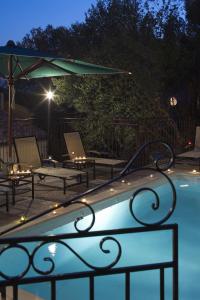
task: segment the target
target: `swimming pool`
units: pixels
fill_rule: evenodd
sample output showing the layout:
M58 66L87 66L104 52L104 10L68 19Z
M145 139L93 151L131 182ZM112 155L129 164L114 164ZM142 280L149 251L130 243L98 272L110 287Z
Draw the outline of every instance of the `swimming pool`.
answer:
M173 178L173 182L176 188L177 194L177 205L174 213L168 222L171 223L178 223L179 227L179 291L181 300L198 300L200 297L200 288L198 279L200 276L200 220L199 216L200 206L199 191L200 193L200 178L196 176L185 177L181 175ZM169 249L171 236L167 233L159 232L149 234L141 233L134 237L119 237L120 242L125 246L119 265L141 264L158 262L162 260L167 261L171 259L171 249ZM130 202L125 200L110 206L97 212L94 226L92 230L100 230L120 228L126 228L140 226L133 219L128 208ZM37 264L44 269L49 267L41 260L45 257L45 253L49 253L54 259L56 267L55 273L59 273L66 272L66 268L71 272L75 271L86 270L85 266L74 258L72 254L60 245L53 243L43 247L37 257ZM131 299L144 300L149 299L154 300L159 299L159 284L158 286L159 275L158 271L135 272L131 278ZM106 277L98 277L95 281L95 299L112 299L119 300L124 299L124 279L122 275L113 275ZM57 283L57 296L59 300L64 300L63 295L69 295L70 300L88 299L88 283L86 279L62 281ZM92 238L79 242L71 240L70 245L77 248L83 257L94 264L103 265L109 263L109 258L102 254L98 247L97 238ZM152 213L151 205L153 200L149 194L148 199L143 201L141 195L138 198L135 209L138 215L152 221L152 215L156 216L158 212ZM160 195L161 202L161 216L164 211L168 210L171 204L170 195L171 191L169 185L165 185L160 182L154 187ZM16 264L14 253L9 253L0 258L0 265L11 274L16 274L23 265L23 261L16 268L12 267ZM35 285L22 287L43 299L50 300L50 289L49 285L45 283ZM75 232L73 223L65 224L62 216L62 220L55 229L45 232L49 235L64 233ZM166 288L165 295L167 300L172 299L171 280L171 272L169 269L166 273L165 284ZM116 254L116 246L111 243L108 247ZM89 221L90 215L81 222L83 226ZM125 193L124 198L128 198L128 194ZM28 273L33 275L33 269ZM117 198L114 202L118 202Z

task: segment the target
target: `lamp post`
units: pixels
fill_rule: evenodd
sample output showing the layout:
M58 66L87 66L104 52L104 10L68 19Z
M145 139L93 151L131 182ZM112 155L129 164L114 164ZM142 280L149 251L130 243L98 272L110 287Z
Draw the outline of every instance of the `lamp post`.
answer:
M51 101L53 100L54 96L54 92L50 90L46 92L46 99L48 99L48 108L47 123L47 151L48 153L46 154L50 155L51 154L50 151L51 150L50 147L50 135L51 119Z

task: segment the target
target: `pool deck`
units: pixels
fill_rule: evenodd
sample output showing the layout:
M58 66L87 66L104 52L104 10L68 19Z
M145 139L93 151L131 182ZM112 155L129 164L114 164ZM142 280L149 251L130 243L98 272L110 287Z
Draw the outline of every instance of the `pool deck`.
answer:
M69 186L65 195L63 194L62 183L61 181L55 178L46 177L45 185L40 183L35 180L35 197L33 202L31 198L31 192L27 191L27 187L18 189L16 196L16 204L13 206L10 202L10 209L8 213L4 205L0 207L0 218L1 232L18 224L21 216L26 214L29 219L41 213L50 208L54 208L54 211L32 222L23 225L23 228L29 227L33 227L33 225L50 219L54 219L61 215L66 214L66 213L72 216L67 220L70 222L75 218L74 214L69 213L75 212L83 206L79 205L72 205L64 208L56 209L56 206L69 200L87 190L85 183L84 183L70 187ZM129 191L131 196L132 191L149 183L149 182L157 180L160 176L156 172L152 174L148 171L140 171L133 175L127 177L122 181L115 182L105 188L102 189L94 194L89 195L86 200L88 204L94 205L96 210L97 210L110 205L113 203L104 200L114 197L115 203L121 201L120 194ZM90 174L90 183L89 190L105 182L109 179L109 174L104 170L102 171L98 175L97 179L92 179L92 174ZM192 175L192 171L195 167L187 166L181 166L166 172L166 174L170 176L175 174ZM6 200L1 194L0 199L1 203ZM198 172L193 176L200 176Z

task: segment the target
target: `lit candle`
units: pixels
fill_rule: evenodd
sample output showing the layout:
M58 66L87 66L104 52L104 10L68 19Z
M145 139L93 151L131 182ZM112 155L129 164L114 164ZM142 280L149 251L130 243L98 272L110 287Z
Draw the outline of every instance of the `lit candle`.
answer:
M24 215L23 214L20 218L20 222L25 222L27 219L28 218Z

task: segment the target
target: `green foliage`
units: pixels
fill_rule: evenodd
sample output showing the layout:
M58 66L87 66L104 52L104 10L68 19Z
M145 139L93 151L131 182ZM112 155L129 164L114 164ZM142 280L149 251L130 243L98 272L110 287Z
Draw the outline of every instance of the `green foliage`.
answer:
M178 99L177 110L181 119L190 112L193 118L198 117L197 101L200 97L200 66L199 53L200 29L195 25L185 21L184 0L98 0L87 12L85 22L72 24L70 28L61 27L53 28L50 24L44 31L40 28L34 29L22 40L22 45L43 50L50 50L64 56L82 59L87 61L130 71L133 75L109 76L94 76L78 78L73 76L62 79L53 79L53 83L56 88L57 97L55 102L67 112L72 111L83 113L86 117L83 123L75 124L76 128L84 133L86 143L91 147L97 147L102 150L112 151L112 145L116 143L117 154L125 155L128 151L138 143L138 127L120 126L116 125L116 120L138 125L143 132L148 131L151 139L159 136L158 132L162 138L162 131L152 129L153 119L162 118L166 120L165 134L170 136L170 129L173 125L168 114L169 98L180 93L188 94L189 99L184 99L184 104Z
M192 0L194 1L189 0L185 0L186 8L187 10L187 14L189 21L190 22L195 25L200 25L200 4L199 0Z

